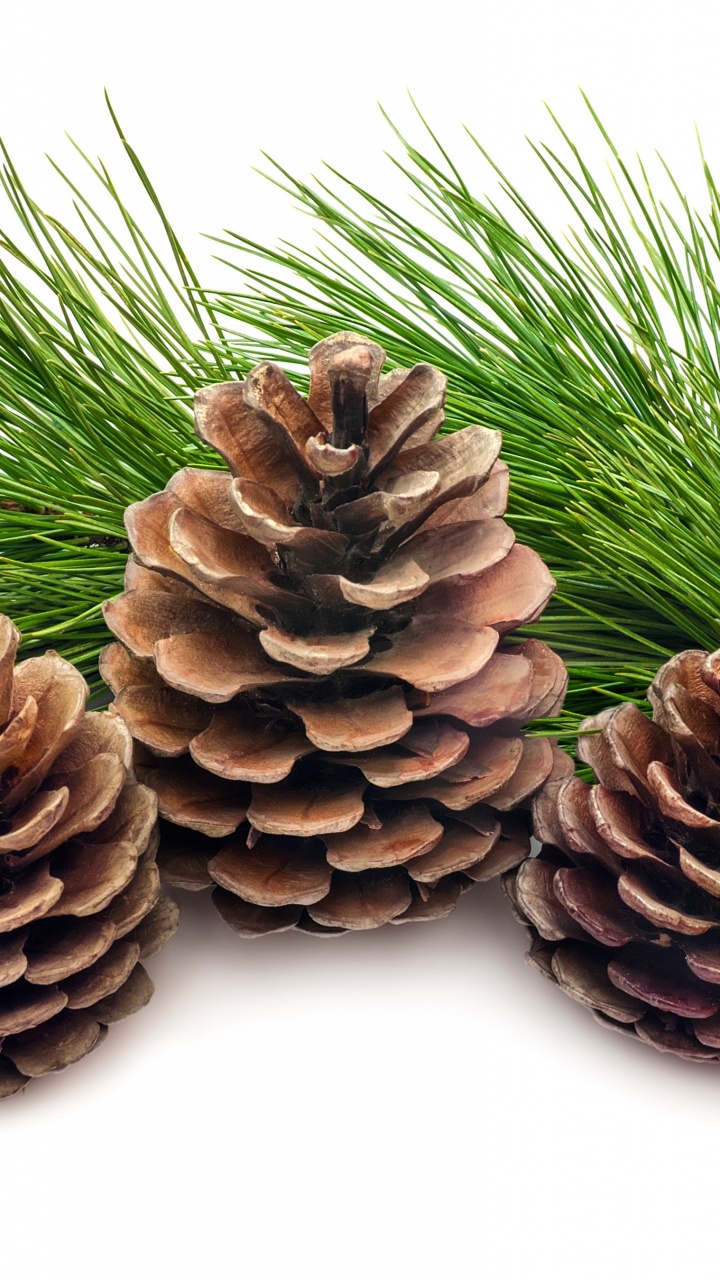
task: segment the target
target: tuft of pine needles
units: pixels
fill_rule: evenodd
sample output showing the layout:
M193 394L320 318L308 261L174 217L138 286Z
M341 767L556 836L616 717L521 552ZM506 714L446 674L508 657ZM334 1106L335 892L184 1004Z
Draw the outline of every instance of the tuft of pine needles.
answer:
M642 163L627 165L587 102L609 154L611 176L599 181L557 119L560 149L534 145L535 155L568 203L569 235L556 236L470 134L481 161L502 194L493 202L477 194L421 115L428 150L420 150L394 129L402 153L394 158L416 201L404 214L331 168L327 181L302 182L275 164L271 176L317 221L322 237L317 252L260 246L231 231L219 240L244 279L240 290L213 297L219 311L243 330L243 349L298 365L310 343L343 326L371 334L386 346L394 364L428 360L448 373L450 426L479 421L501 429L512 479L510 518L519 536L539 550L559 581L555 600L533 631L563 654L571 671L571 683L562 725L572 737L582 717L617 699L642 701L656 668L679 648L720 646L720 542L715 527L720 498L720 192L701 154L708 203L703 214L693 210L665 165L665 198L656 195Z
M694 212L666 166L661 200L640 161L628 166L594 115L611 162L611 177L596 178L558 121L558 149L535 145L536 158L567 200L570 233L555 235L473 137L481 170L497 192L494 199L477 194L423 118L425 151L395 132L398 165L416 202L403 214L338 172L306 184L275 164L272 176L318 224L318 250L260 246L232 231L218 237L220 260L241 273L237 289L213 293L196 277L141 163L112 116L154 231L143 230L103 164L86 160L92 198L57 169L73 196L77 224L71 230L34 203L4 150L1 178L14 230L0 232L0 611L12 614L25 635L25 652L52 644L94 678L97 652L107 639L100 602L119 590L127 551L121 517L126 505L159 489L181 465L218 465L192 433L191 400L199 386L241 375L258 359L274 358L302 379L308 345L339 328L354 328L383 342L394 365L430 360L449 376L448 430L477 421L502 429L512 477L510 518L520 537L540 551L558 579L558 596L533 631L562 653L572 672L566 712L550 727L571 742L581 718L614 700L640 701L657 666L679 648L720 645L720 550L714 524L720 496L720 193L701 154L707 194L705 211Z
M102 619L101 602L120 591L127 553L122 513L128 504L163 487L172 473L185 464L220 465L192 433L192 396L199 387L237 375L235 359L139 160L112 116L156 229L151 240L121 198L107 168L84 157L94 189L92 202L59 168L58 173L72 193L79 235L39 208L23 184L4 147L0 146L1 178L13 231L0 230L0 612L11 614L23 633L25 656L52 645L97 681L97 654L109 636Z

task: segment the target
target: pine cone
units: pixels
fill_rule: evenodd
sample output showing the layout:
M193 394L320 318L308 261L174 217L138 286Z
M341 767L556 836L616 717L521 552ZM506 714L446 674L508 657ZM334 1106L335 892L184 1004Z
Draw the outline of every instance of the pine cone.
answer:
M535 801L536 835L549 846L507 878L506 887L523 921L530 924L533 943L528 959L576 1000L590 1007L601 1024L693 1061L720 1057L720 655L691 650L680 654L660 669L648 693L653 709L652 721L633 704L617 706L584 723L578 752L599 779L593 787L575 776L547 784Z
M0 1099L18 1091L33 1077L61 1069L82 1057L101 1041L109 1025L145 1005L154 989L139 959L155 952L175 929L175 905L159 898L159 876L154 856L157 806L152 792L129 775L132 741L123 720L111 711L85 712L88 689L77 669L53 652L13 665L20 634L9 619L0 615Z
M498 461L501 434L475 425L434 441L442 421L446 379L427 364L379 377L385 354L377 345L345 332L318 344L310 354L311 389L305 401L277 366L262 363L244 380L210 387L196 396L196 431L226 459L231 471L184 469L159 493L127 510L126 524L133 550L123 595L106 606L107 624L122 643L105 650L101 669L135 738L147 749L141 776L156 790L164 824L159 859L170 883L194 888L216 884L214 899L224 919L246 937L295 926L321 934L448 915L463 888L516 864L529 848L529 819L510 812L547 778L553 759L549 741L522 738L517 727L561 702L566 680L563 664L539 641L498 648L500 637L539 615L555 586L544 564L499 518L507 502L507 467Z

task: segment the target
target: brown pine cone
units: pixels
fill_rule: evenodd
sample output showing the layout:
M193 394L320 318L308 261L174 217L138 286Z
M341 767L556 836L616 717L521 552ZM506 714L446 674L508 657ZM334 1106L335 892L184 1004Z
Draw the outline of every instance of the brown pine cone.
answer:
M317 345L310 354L311 389L305 401L276 365L261 364L245 380L209 387L196 397L196 431L226 459L231 471L182 469L160 493L130 508L125 519L133 550L123 595L106 606L106 622L121 642L106 649L101 669L135 738L146 748L141 775L157 792L164 825L159 858L168 882L184 887L216 886L214 898L224 919L246 937L290 927L322 934L439 917L451 911L462 889L516 864L529 848L529 818L510 811L530 797L552 769L551 743L522 737L518 726L560 704L567 680L562 662L537 640L508 649L500 638L540 614L555 585L543 562L503 522L508 483L499 433L476 425L434 440L443 418L446 379L427 364L379 377L386 354L375 344L344 332Z
M651 720L633 704L623 704L584 723L579 745L580 758L591 766L599 782L592 787L576 776L548 784L535 800L536 835L546 843L538 859L529 859L505 881L511 898L533 939L529 960L573 998L590 1007L601 1024L693 1061L720 1057L720 653L691 650L678 655L660 669L648 694L654 711Z
M155 860L157 806L153 793L130 776L132 741L123 720L111 711L85 712L88 689L77 669L53 652L13 665L20 634L9 619L0 615L0 1099L15 1093L32 1078L61 1069L85 1055L103 1039L109 1025L142 1007L152 995L152 984L139 960L154 953L175 930L177 911L173 903L159 897L159 876Z

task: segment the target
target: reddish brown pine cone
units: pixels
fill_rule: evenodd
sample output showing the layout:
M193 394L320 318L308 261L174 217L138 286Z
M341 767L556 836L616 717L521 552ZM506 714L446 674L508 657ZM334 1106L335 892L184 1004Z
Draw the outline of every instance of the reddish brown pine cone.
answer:
M125 594L106 606L107 623L121 642L106 649L101 667L121 713L145 752L141 776L157 791L164 827L159 858L168 882L192 889L215 885L215 901L225 920L246 937L291 927L323 934L440 917L450 912L463 888L515 865L529 849L529 815L512 811L530 797L552 770L554 753L548 740L523 738L518 727L561 704L567 678L562 662L537 640L510 648L500 642L507 633L540 615L555 583L536 553L518 544L503 519L508 486L499 433L476 425L434 440L442 421L446 379L427 364L379 377L386 354L375 344L345 332L318 344L310 354L311 389L305 401L275 365L261 364L244 380L211 387L196 396L196 431L223 455L231 470L182 470L162 492L128 509L126 523L134 554L128 566Z
M581 726L594 731L579 739L579 756L592 767L598 781L593 787L574 776L548 784L535 801L536 834L546 843L538 859L529 859L507 879L505 887L533 938L529 960L573 998L590 1007L601 1024L688 1059L717 1061L720 1056L720 653L682 652L660 669L649 692L653 710L652 721L632 703L608 710Z
M177 908L161 897L155 855L157 840L157 805L153 793L130 775L132 741L123 720L111 711L86 712L87 686L76 668L53 652L13 665L20 634L8 618L0 616L0 1099L16 1092L32 1078L60 1069L81 1058L103 1039L108 1026L145 1005L152 993L152 984L139 960L156 952L175 929Z

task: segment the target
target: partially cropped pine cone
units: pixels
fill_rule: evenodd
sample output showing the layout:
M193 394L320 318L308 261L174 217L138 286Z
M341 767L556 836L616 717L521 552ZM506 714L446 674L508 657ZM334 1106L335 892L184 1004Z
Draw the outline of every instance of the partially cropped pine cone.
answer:
M20 634L8 618L0 616L0 1099L18 1091L32 1078L60 1069L84 1056L103 1039L108 1026L145 1005L154 989L139 959L154 953L175 930L176 908L168 899L161 899L155 858L157 805L153 793L130 776L132 741L123 720L111 711L86 712L87 686L76 668L53 652L13 665Z
M608 710L581 726L589 733L579 739L579 754L592 768L598 781L593 787L575 776L548 784L535 800L536 835L546 843L538 859L529 859L505 881L512 901L531 928L533 943L529 959L573 998L590 1007L602 1024L669 1052L694 1060L718 1060L720 1049L720 653L682 652L660 669L648 694L654 711L652 721L632 703Z
M551 713L563 698L566 676L562 662L538 641L498 648L500 637L539 615L555 585L544 564L502 521L508 486L499 433L476 425L434 441L444 416L445 377L425 364L379 377L386 355L378 345L344 332L318 344L310 354L310 397L302 398L277 366L262 363L245 380L209 387L196 397L196 431L226 459L231 471L183 469L162 492L128 509L126 523L134 554L128 567L125 593L105 608L108 625L121 642L106 649L101 669L133 734L147 751L141 776L156 790L165 827L159 858L170 884L196 888L216 884L215 901L225 920L246 937L296 926L316 934L439 917L450 912L463 888L517 864L529 847L529 816L508 812L531 796L553 768L551 743L522 737L518 727L535 715Z

